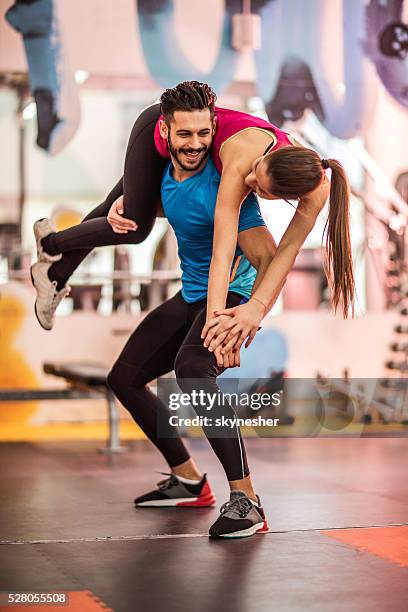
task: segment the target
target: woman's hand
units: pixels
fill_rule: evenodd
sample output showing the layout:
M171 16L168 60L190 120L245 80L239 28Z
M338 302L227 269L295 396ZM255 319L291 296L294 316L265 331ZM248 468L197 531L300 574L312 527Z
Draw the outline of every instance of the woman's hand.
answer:
M265 314L265 307L261 303L254 299L250 299L247 303L235 307L222 310L215 313L215 317L207 321L203 329L201 337L204 338L204 346L208 347L211 352L214 351L220 347L222 355L233 349L237 352L247 337L246 348L251 344L258 330L260 322Z
M108 214L107 219L112 228L115 233L122 234L126 234L130 231L135 231L138 226L135 222L122 216L124 212L123 195L113 202Z
M204 339L204 346L208 347L213 337L219 333L220 328L223 323L227 323L231 320L231 316L228 312L225 314L219 314L207 320L204 326L201 334L201 338ZM228 311L231 309L226 309L224 310Z

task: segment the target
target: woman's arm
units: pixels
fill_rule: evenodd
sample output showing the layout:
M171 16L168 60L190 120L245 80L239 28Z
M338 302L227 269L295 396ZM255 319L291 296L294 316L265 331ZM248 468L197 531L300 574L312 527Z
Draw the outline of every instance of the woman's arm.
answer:
M329 195L329 183L327 178L323 184L308 196L301 198L296 212L278 246L275 256L269 265L261 283L252 295L251 300L246 304L230 309L226 309L216 312L216 317L206 324L207 345L213 350L223 343L223 350L239 349L246 338L249 337L248 347L256 332L259 324L259 318L257 314L252 315L253 308L250 302L254 301L263 307L263 317L272 308L283 286L297 256L308 235L314 226L318 215L322 209ZM230 315L229 321L224 319L221 325L217 324L216 318L225 314ZM213 333L215 328L218 333Z
M212 317L215 311L225 307L226 298L228 290L231 266L236 248L240 207L242 202L250 190L245 183L245 179L251 171L253 161L261 155L271 140L271 135L256 129L249 129L237 134L225 143L220 152L223 169L215 208L214 227L213 250L209 274L207 310L207 320Z
M235 166L224 167L218 192L214 220L214 232L212 258L209 271L207 306L207 320L214 316L215 311L225 307L229 284L230 271L236 249L240 208L243 200L249 192L249 188L245 184L242 176Z
M265 274L276 252L277 248L276 242L268 229L264 226L258 226L243 231L238 234L238 243L245 256L258 273L254 284L253 291L260 285ZM225 315L210 319L216 323L212 330L219 341L218 348L215 352L216 361L219 366L223 366L221 348L219 345L229 332L224 332L224 335L218 336L216 328L224 322L228 322L230 315ZM264 314L264 309L259 303L253 300L248 307L250 311L251 321L258 321L259 324ZM239 350L231 354L235 355L235 362L239 367ZM208 342L204 341L204 346L208 346Z

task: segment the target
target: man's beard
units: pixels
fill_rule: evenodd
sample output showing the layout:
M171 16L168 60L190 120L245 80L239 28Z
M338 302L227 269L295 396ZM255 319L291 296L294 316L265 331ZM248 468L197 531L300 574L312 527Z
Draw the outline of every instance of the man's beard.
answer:
M200 152L198 157L197 162L194 166L188 166L184 165L179 156L179 152L196 152L196 150L189 148L181 148L177 150L173 145L171 140L170 133L168 135L168 144L169 150L171 154L176 160L180 167L185 171L189 172L195 171L201 166L204 161L208 156L210 152L210 147L203 147L198 151ZM201 157L200 156L203 151L206 153Z

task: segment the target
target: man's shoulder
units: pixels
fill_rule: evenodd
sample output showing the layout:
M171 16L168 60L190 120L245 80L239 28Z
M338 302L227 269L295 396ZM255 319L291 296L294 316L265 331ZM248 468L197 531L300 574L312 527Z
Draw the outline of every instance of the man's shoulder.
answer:
M171 173L173 165L171 160L169 160L165 165L162 177L162 187L165 183L169 182L168 181L171 177Z
M251 191L245 198L243 201L243 205L249 205L259 207L259 201L257 196L255 192Z

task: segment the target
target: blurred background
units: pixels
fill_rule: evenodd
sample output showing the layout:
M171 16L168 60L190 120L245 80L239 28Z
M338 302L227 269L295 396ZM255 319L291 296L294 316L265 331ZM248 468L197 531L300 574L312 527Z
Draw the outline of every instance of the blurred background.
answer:
M377 384L354 415L359 422L378 421L403 428L408 419L408 291L407 266L408 170L408 0L205 0L123 0L114 3L107 0L20 0L0 0L0 325L0 440L106 437L105 399L98 396L105 385L90 385L90 375L79 382L56 374L50 365L62 362L109 368L129 335L146 312L180 289L177 250L173 234L165 219L160 219L144 244L95 250L73 276L71 295L61 304L53 332L41 330L33 313L34 294L28 270L36 254L31 224L41 216L51 217L59 230L78 223L85 214L105 198L122 173L124 156L131 127L141 110L157 100L163 90L189 78L208 82L218 94L218 104L267 118L325 157L335 157L345 165L352 187L352 240L357 289L357 317L346 321L331 312L320 247L325 218L322 214L298 257L283 292L252 347L243 356L242 368L231 375L251 378L342 379L343 400L350 397L349 379L377 379ZM294 212L285 201L261 202L263 216L278 243ZM122 437L138 437L137 428L120 408Z

